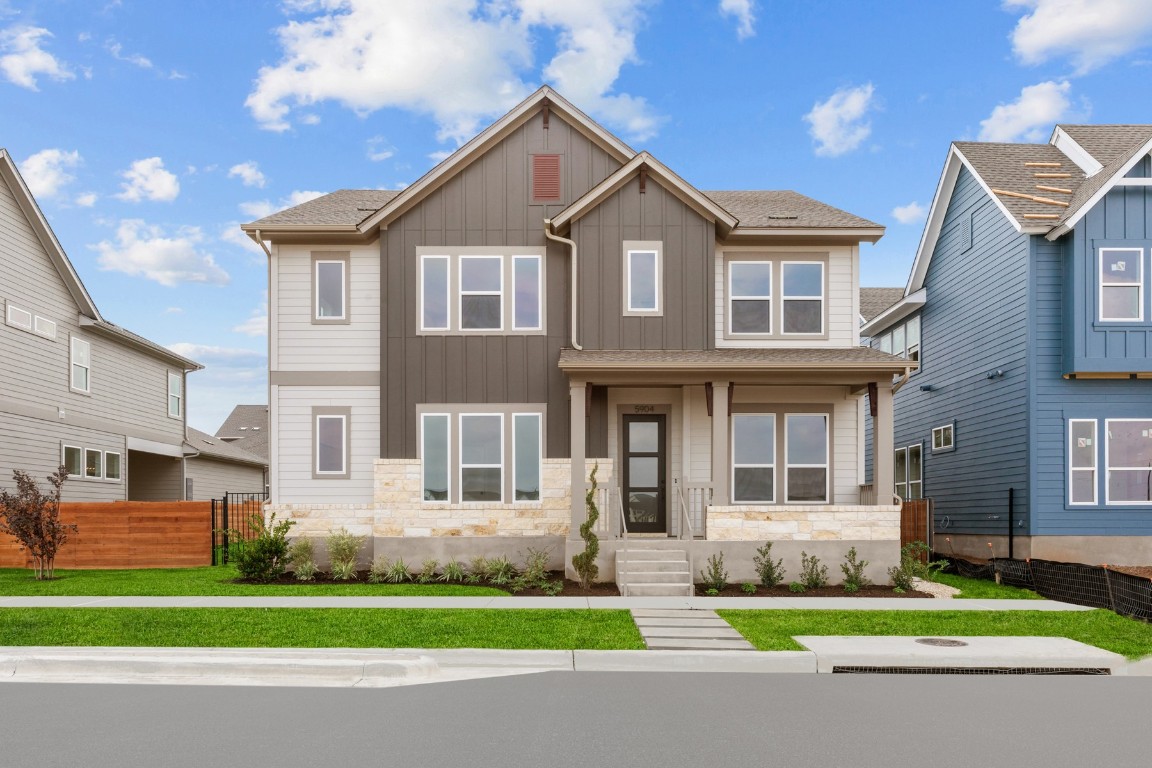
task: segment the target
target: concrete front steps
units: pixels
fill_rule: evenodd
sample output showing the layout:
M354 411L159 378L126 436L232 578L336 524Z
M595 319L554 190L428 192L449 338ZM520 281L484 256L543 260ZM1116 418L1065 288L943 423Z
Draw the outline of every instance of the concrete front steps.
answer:
M630 542L627 548L618 550L616 554L616 582L622 596L693 596L694 591L687 551L683 549L671 549Z

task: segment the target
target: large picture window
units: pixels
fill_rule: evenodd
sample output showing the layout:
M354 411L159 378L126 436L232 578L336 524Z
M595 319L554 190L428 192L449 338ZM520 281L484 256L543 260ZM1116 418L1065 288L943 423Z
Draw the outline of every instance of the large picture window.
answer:
M732 494L734 503L773 503L775 499L775 466L776 414L747 413L732 415L732 447L733 463Z
M1099 305L1098 318L1102 321L1142 321L1144 302L1143 250L1139 248L1100 248L1098 263L1099 291Z
M786 419L786 476L787 502L828 502L829 458L828 447L829 441L828 418L827 414L787 414Z
M1147 504L1152 502L1152 420L1126 419L1109 419L1105 421L1106 437L1105 451L1107 468L1106 491L1106 504Z
M502 503L540 501L542 497L543 406L531 406L542 410L533 411L519 410L530 406L485 407L481 412L476 405L427 406L428 410L420 413L420 455L422 466L422 497L425 502L476 503Z
M419 333L472 333L499 334L542 333L544 329L544 266L542 253L498 253L492 248L477 248L455 254L424 253L420 255Z

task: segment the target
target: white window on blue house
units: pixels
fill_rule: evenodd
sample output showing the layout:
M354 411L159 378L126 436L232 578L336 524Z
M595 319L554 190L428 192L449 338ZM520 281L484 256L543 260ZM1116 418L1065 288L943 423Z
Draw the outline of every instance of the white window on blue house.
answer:
M954 424L947 424L932 429L932 452L936 453L950 451L954 450Z
M1106 419L1105 424L1106 438L1105 451L1107 474L1105 487L1107 504L1133 505L1137 504L1146 505L1152 502L1152 420L1128 419Z
M893 328L888 332L880 336L878 344L881 351L914 361L919 361L921 348L920 317L916 316Z
M1068 422L1069 492L1069 505L1095 505L1097 501L1097 421L1088 419L1073 419Z
M1099 283L1098 308L1098 320L1105 321L1138 322L1143 320L1144 297L1143 252L1142 248L1101 248L1099 252L1098 269Z
M915 444L902 448L896 449L894 457L894 488L897 495L904 499L923 499L922 444Z

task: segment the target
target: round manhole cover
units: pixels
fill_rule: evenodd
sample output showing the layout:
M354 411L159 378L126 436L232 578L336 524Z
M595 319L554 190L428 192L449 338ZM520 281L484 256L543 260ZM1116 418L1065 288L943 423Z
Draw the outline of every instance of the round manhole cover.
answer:
M919 638L914 641L921 644L932 646L949 647L961 647L969 645L963 641L944 638Z

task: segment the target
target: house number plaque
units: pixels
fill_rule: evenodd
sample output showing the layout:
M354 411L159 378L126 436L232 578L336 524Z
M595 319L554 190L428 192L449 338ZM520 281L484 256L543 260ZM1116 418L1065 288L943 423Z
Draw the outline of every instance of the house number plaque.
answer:
M640 414L655 413L655 405L634 405L634 413Z

